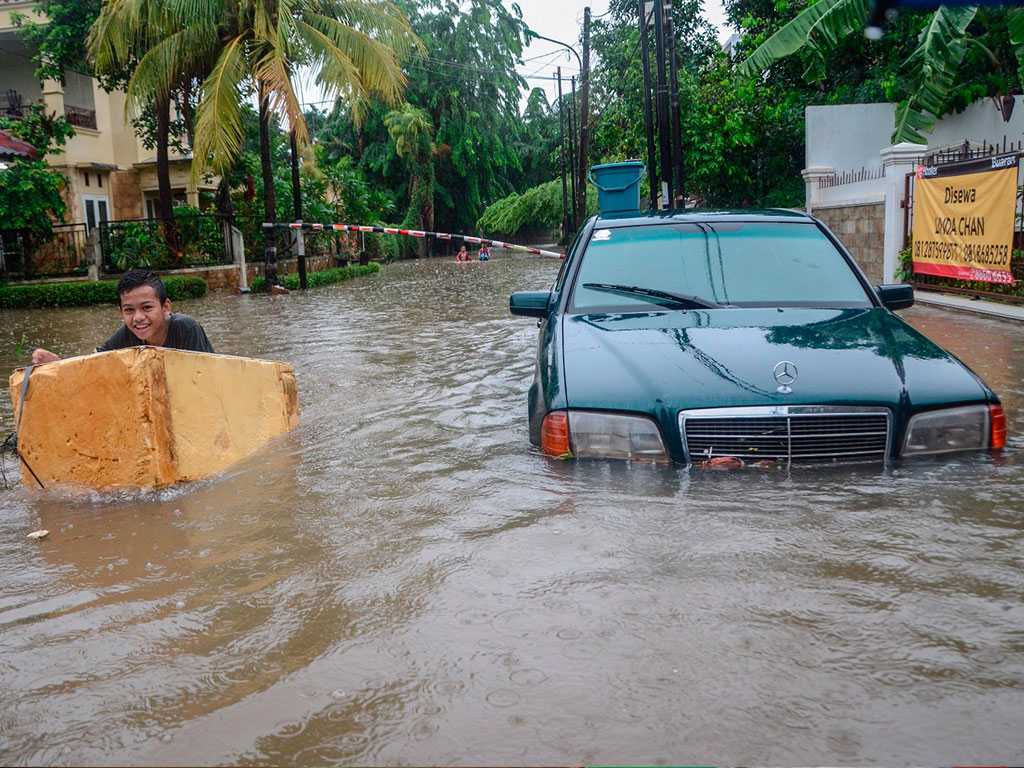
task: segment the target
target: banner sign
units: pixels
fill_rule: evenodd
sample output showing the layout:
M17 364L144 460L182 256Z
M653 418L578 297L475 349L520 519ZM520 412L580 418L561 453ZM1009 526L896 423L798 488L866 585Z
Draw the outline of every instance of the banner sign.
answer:
M1016 207L1018 176L1018 155L1013 153L946 165L917 167L913 207L913 267L915 272L960 279L1010 284L1014 282L1010 269Z

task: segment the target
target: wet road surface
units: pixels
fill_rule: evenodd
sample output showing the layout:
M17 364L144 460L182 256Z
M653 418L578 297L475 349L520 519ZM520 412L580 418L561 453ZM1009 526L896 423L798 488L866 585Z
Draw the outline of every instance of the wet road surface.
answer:
M488 264L429 261L391 265L376 276L277 299L215 295L174 307L200 319L219 352L291 361L299 383L302 426L214 480L183 488L118 496L21 490L17 466L5 460L12 488L0 495L0 763L21 765L136 764L573 764L753 764L1020 765L1024 757L1020 726L1024 703L1024 465L1024 326L921 306L900 314L969 363L1004 398L1011 444L1001 459L985 455L838 469L718 472L600 462L562 463L539 455L528 445L525 412L537 332L535 322L506 312L511 290L547 288L559 263L499 254ZM118 325L114 308L2 312L0 369L27 363L14 347L45 345L64 355L86 353ZM5 433L14 428L6 392L0 410ZM39 526L52 531L41 543L25 539Z

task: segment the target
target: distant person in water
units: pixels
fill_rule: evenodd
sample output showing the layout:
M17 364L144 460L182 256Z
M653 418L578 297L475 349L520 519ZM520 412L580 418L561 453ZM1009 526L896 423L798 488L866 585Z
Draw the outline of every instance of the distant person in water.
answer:
M486 245L481 245L481 246L478 252L478 259L481 261L485 261L489 260L489 250Z
M463 261L473 261L472 256L468 252L466 245L462 245L456 256L456 261L462 262Z
M108 340L95 349L96 353L137 346L149 345L196 352L215 353L201 325L192 317L171 312L171 304L166 294L166 289L161 279L149 269L133 269L123 275L117 285L119 311L123 324ZM36 349L31 356L33 365L60 360L59 356L45 349Z

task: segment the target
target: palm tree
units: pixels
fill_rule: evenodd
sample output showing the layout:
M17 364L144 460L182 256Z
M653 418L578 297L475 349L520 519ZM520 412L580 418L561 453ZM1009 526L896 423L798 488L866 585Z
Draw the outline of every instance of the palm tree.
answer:
M434 230L434 196L435 174L432 158L437 151L434 141L434 127L429 112L405 102L400 109L388 113L383 120L394 143L397 156L405 161L409 169L409 206L401 227L408 228ZM421 238L418 242L420 257L426 256L426 241Z
M928 143L923 133L931 132L937 119L946 111L949 97L957 82L960 67L970 44L979 45L992 61L996 58L983 44L968 34L968 27L978 13L977 6L939 6L921 30L916 48L902 65L908 97L897 110L892 142ZM864 28L871 9L867 0L820 0L800 13L752 52L739 68L740 74L757 75L782 58L798 52L807 55L812 61L804 77L812 80L820 77L827 54L839 39ZM1017 7L1007 11L1007 32L1018 62L1018 80L1024 86L1024 8Z
M242 140L242 106L255 92L259 108L265 222L277 219L270 148L270 128L274 114L285 119L302 145L309 146L308 130L293 83L297 68L306 66L316 73L315 82L331 97L347 100L355 106L362 96L376 95L393 104L399 101L406 81L399 62L404 55L422 45L394 4L379 0L111 0L115 4L157 3L164 9L174 32L160 39L142 56L129 84L129 94L155 95L167 90L178 70L202 71L194 115L193 180L209 169L224 176L239 156ZM276 253L273 236L266 237L265 264L268 287L276 281Z
M136 84L137 75L150 52L172 33L174 25L167 12L167 4L156 0L110 0L102 8L90 31L88 42L88 54L97 74L114 83L124 78L126 72L131 72L127 93L126 112L138 114L151 109L156 123L156 171L158 186L158 214L162 224L165 245L174 259L177 249L173 218L173 202L169 170L170 108L174 92L182 88L189 71L186 61L165 62L164 75L144 89Z

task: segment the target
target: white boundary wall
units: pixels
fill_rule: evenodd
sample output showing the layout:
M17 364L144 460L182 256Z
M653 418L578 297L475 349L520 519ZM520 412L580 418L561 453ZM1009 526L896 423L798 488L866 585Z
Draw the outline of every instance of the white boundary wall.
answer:
M938 121L933 132L926 135L928 145L904 144L892 146L890 142L897 105L893 103L814 106L805 109L805 168L802 173L806 184L806 208L809 213L837 207L885 203L883 270L885 283L892 281L903 238L905 177L926 153L962 145L966 139L974 147L1001 142L1004 137L1015 142L1024 137L1024 96L1014 96L1015 104L1009 121L1004 122L1001 111L991 98L972 103L963 113L949 115ZM859 174L868 178L844 183L832 183L842 174Z

